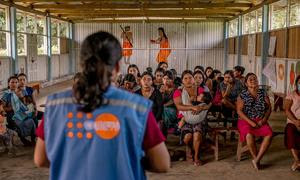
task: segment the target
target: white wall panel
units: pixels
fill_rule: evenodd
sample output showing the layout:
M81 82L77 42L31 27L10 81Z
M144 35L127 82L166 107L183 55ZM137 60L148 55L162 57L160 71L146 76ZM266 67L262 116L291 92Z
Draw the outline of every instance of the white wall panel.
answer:
M61 76L59 77L64 76L69 74L69 54L61 54L59 60L59 76Z
M39 55L41 56L37 56L37 60L38 68L37 72L38 74L37 81L46 81L47 79L48 65L47 60L47 56L43 55Z
M60 69L60 61L59 63L60 58L59 55L52 55L51 60L51 77L53 78L57 78L59 77Z
M151 66L154 70L157 66L156 57L157 57L159 45L150 43L150 39L158 39L158 28L163 27L169 40L171 49L173 48L169 57L168 58L170 68L175 68L180 73L186 69L193 69L195 65L211 66L222 70L223 66L223 58L224 54L223 47L223 22L200 22L198 23L81 23L75 24L75 40L77 44L76 53L77 70L79 70L79 60L80 44L84 39L85 37L94 32L102 30L110 32L116 36L120 41L121 30L120 25L123 27L130 26L133 33L133 44L134 48L138 48L137 50L133 50L133 54L131 58L131 63L137 64L141 71L145 71L146 67ZM122 68L122 72L126 72L127 66L123 64ZM184 49L175 49L177 48L182 48Z
M11 62L9 58L0 58L0 64L1 62L0 69L0 89L8 88L7 87L7 81L10 76Z

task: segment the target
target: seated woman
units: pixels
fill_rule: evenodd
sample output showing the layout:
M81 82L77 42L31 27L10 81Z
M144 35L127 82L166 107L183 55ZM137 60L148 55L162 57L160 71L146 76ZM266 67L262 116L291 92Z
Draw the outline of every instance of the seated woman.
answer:
M177 71L175 69L171 69L169 70L173 73L174 79L174 84L176 89L181 86L182 82L181 78L177 76Z
M159 90L160 88L163 84L163 81L164 71L165 73L164 69L160 68L157 68L155 71L154 75L155 77L154 76L153 86L157 89Z
M243 87L240 81L235 79L234 78L233 71L229 70L224 73L224 81L220 83L220 88L222 95L222 112L225 117L226 118L231 117L229 118L235 117L236 103L238 95L240 94L243 88ZM234 124L233 122L233 126L236 126L235 122Z
M206 75L206 81L205 82L210 91L212 90L212 81L211 77L213 70L213 68L211 67L207 67L205 70L204 74Z
M210 92L209 88L207 87L205 83L206 79L204 73L201 71L195 71L193 74L193 76L195 81L195 85L200 88L202 92Z
M137 86L136 81L134 75L130 74L126 74L123 80L123 82L121 86L121 88L122 88L130 92L135 92L135 90L134 90L136 87Z
M287 149L291 150L292 154L294 158L294 162L291 168L294 171L298 169L300 169L300 158L299 154L300 146L300 108L299 110L300 104L300 76L297 76L295 83L296 87L296 90L292 92L286 97L285 102L285 112L287 116L287 124L285 130L285 145Z
M136 85L137 89L136 90L140 88L140 78L141 80L140 76L140 72L138 67L136 67L138 66L134 64L130 64L128 67L127 72L127 74L132 74L134 75L136 80L137 86Z
M27 86L27 75L23 73L19 73L21 74L18 74L18 78L19 82L18 86L18 90L22 92L21 93L20 96L24 97L25 96L30 96L32 98L35 110L33 118L36 126L38 125L38 120L41 120L43 116L43 112L41 111L37 111L37 107L35 99L36 99L36 93L32 87ZM78 78L79 75L77 75L77 77L74 77L74 82L75 81L77 80L75 78Z
M252 162L254 168L258 170L260 165L260 161L267 150L271 142L272 136L272 130L268 123L268 121L271 111L271 104L269 98L266 93L263 89L259 89L257 77L254 73L248 73L245 78L245 82L247 89L243 90L237 100L237 112L239 116L238 124L238 128L240 135L240 141L246 141L253 159ZM255 136L263 136L263 141L258 152L256 147L255 140Z
M159 90L155 89L153 86L153 76L147 71L143 73L141 77L141 89L138 90L134 93L144 96L144 97L153 101L152 110L153 113L155 117L158 122L161 122L162 118L163 109L162 102L162 96Z
M160 89L161 95L162 93L163 103L163 107L164 105L162 118L163 120L163 133L167 138L168 130L171 128L176 128L177 124L177 110L173 100L173 95L175 90L174 79L173 73L170 71L166 71L163 77L163 84Z
M203 93L201 89L194 85L194 79L193 74L190 70L185 70L182 75L183 89L177 89L174 93L174 102L178 110L183 115L185 123L181 129L183 134L184 140L185 145L186 143L186 157L187 161L192 161L194 157L194 164L198 166L202 164L199 158L199 151L202 140L206 132L207 123L205 123L206 115L208 109L209 109L210 105L203 106L203 104L196 103L197 99L197 96ZM192 150L190 146L191 142L193 142L194 156L192 154ZM193 101L191 97L196 97Z
M18 84L19 82L17 77L15 76L11 76L8 80L8 90L6 90L0 100L4 102L4 110L6 111L7 117L7 121L8 125L7 127L17 132L20 139L25 146L30 145L35 143L35 124L32 118L27 115L26 112L28 109L24 103L18 97L22 95L18 92ZM27 136L31 136L31 144L25 137ZM18 94L19 96L16 95Z

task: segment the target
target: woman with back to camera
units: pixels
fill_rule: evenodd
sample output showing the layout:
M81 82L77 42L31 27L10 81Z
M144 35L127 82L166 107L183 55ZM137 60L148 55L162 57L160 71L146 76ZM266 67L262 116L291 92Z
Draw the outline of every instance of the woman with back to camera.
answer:
M46 104L45 115L37 131L38 139L35 151L34 158L35 164L40 167L43 166L50 167L50 179L71 179L75 180L90 179L106 179L110 180L119 179L146 179L144 169L146 168L155 172L167 172L170 166L170 158L164 142L164 138L159 129L151 109L152 102L144 98L117 88L111 85L111 77L119 72L120 68L120 60L122 56L122 49L118 40L110 34L105 32L98 32L87 37L82 44L80 62L83 70L79 80L74 85L72 90L69 90L49 96Z

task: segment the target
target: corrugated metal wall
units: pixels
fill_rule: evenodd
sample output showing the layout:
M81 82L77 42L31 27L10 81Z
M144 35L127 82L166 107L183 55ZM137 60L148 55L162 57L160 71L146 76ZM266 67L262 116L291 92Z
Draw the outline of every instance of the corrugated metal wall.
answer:
M10 75L11 63L10 58L1 58L0 61L1 62L0 69L0 89L6 88L7 86L7 81Z
M69 74L69 54L61 54L59 57L59 77L65 76Z
M51 67L52 65L51 72L51 77L55 79L56 78L58 78L60 74L60 60L59 55L52 55L51 60Z
M142 72L150 65L154 70L157 66L156 57L159 50L155 50L155 48L159 48L159 45L151 44L149 39L156 39L158 36L158 27L162 27L164 28L169 39L171 48L191 48L187 50L183 49L173 49L169 57L169 67L174 68L180 73L186 69L193 69L195 65L211 66L222 70L223 66L224 49L223 48L223 22L195 22L193 23L115 23L79 23L75 24L76 57L77 67L77 72L79 68L78 64L79 58L80 45L86 36L93 33L101 30L110 32L116 36L120 41L121 30L120 25L124 26L127 25L131 26L131 30L133 33L133 42L134 48L141 48L143 49L133 50L133 54L131 58L131 63L137 64ZM125 64L122 68L122 73L126 72L126 67Z
M248 57L250 56L242 55L241 66L245 67L245 70L244 75L250 72L256 72L256 59L252 60L254 59L250 58Z

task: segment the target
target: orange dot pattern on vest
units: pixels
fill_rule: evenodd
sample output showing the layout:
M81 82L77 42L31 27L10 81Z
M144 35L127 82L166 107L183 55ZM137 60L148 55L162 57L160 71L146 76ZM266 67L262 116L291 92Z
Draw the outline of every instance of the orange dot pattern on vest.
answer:
M78 119L82 119L83 117L83 113L82 112L78 112L77 115L77 117Z
M83 128L83 124L81 122L77 122L76 126L78 126L76 127L80 129Z
M86 115L87 119L92 119L93 118L93 114L91 113L87 113Z
M74 137L74 133L72 132L68 132L67 135L69 138L73 138Z
M87 140L88 139L92 139L93 135L91 132L87 132L86 135Z
M73 128L73 123L71 122L69 122L68 121L67 126L69 129Z
M71 119L73 118L73 113L71 112L70 111L67 115L68 118Z
M78 138L81 139L83 138L83 133L82 132L78 132L77 135Z

